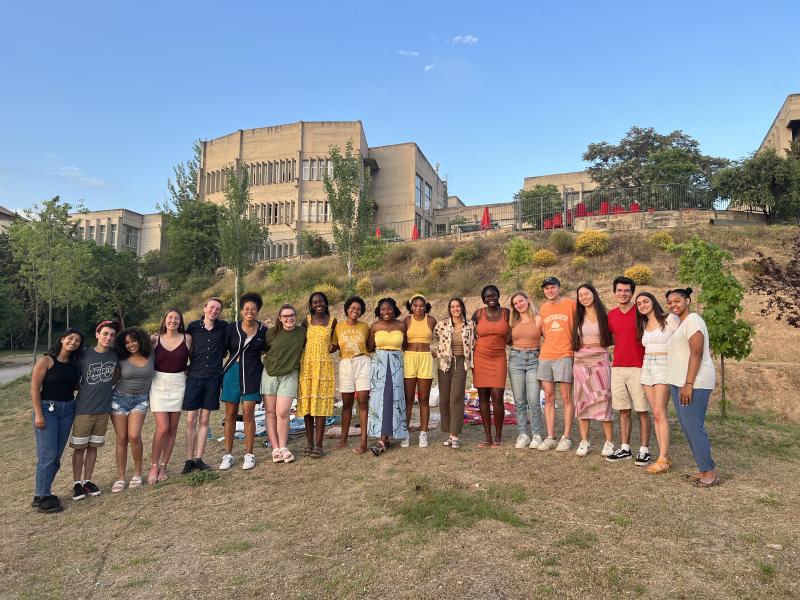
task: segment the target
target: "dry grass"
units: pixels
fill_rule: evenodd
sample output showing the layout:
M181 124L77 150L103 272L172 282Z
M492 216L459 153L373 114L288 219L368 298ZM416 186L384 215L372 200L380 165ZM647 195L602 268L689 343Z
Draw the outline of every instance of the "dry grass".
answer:
M28 506L33 487L34 447L24 381L1 390L5 490L14 490L1 507L5 529L2 596L19 598L106 597L166 598L243 597L328 598L384 597L617 598L624 596L656 598L788 598L800 595L797 502L800 491L799 428L762 417L735 416L724 423L712 414L708 426L724 485L708 490L693 489L681 477L694 466L681 433L673 434L675 471L661 477L648 476L630 463L612 466L596 454L601 442L594 429L589 457L512 449L513 431L506 431L506 445L500 450L478 450L479 431L472 426L465 431L466 446L458 452L443 448L437 432L429 449L394 449L379 458L338 451L319 461L298 459L294 465L272 465L264 448L257 448L258 465L254 471L234 470L200 482L176 476L183 448L182 428L167 484L109 494L114 475L112 446L101 449L95 478L105 494L75 503L69 499L69 449L54 488L65 500L66 510L58 515L40 515ZM207 454L210 463L218 460L222 446L212 441ZM145 440L152 434L152 418L147 416Z

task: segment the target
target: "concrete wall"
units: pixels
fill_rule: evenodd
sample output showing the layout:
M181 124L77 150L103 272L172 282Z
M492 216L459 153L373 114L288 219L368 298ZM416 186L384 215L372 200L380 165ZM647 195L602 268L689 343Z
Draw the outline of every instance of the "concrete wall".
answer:
M162 215L158 213L145 215L125 209L113 209L102 211L93 211L86 213L77 213L70 215L71 219L77 223L82 233L82 239L90 240L110 246L117 250L133 250L139 257L152 250L161 250L163 246ZM133 230L134 236L127 235L128 228ZM126 242L132 242L132 246L127 245Z
M784 151L789 149L793 136L793 131L795 136L800 140L800 94L793 94L788 96L778 113L760 146L759 151L769 148L776 150L780 155L784 155Z
M523 189L527 190L539 185L554 185L561 191L569 190L578 191L590 191L597 188L597 184L593 182L588 172L584 171L580 171L528 177L524 178Z
M694 210L682 210L678 211L661 211L603 215L575 218L574 231L580 232L592 229L597 230L620 231L639 229L647 229L685 227L693 228L710 224L712 220L718 225L765 222L763 216L734 211Z

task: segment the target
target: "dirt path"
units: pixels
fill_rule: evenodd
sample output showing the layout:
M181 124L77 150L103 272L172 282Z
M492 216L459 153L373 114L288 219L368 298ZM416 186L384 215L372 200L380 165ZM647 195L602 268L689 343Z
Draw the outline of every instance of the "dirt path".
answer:
M25 354L23 355L13 355L0 357L0 385L11 381L25 375L29 374L31 370L31 354Z

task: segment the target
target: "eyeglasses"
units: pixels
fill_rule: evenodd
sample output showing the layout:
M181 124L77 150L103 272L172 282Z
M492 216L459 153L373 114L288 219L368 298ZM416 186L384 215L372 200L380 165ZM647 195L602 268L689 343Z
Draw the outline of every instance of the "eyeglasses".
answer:
M280 318L285 319L289 319L296 318L296 315L294 314L283 314L285 315L280 315Z

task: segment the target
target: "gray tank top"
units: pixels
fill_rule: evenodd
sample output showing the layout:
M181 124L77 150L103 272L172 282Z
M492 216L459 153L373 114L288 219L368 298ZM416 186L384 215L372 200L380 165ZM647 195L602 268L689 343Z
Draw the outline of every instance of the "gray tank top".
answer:
M127 359L119 362L120 377L115 387L116 391L126 394L135 395L139 395L149 392L150 386L155 372L154 365L154 354L150 354L147 362L143 367L139 367L133 364Z

